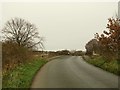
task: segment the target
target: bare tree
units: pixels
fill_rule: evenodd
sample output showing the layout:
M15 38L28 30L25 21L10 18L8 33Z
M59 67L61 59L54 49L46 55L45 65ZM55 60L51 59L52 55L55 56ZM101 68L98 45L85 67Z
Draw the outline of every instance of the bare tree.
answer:
M14 18L8 21L7 22L2 30L3 33L5 37L3 37L7 40L9 40L16 43L20 46L26 47L29 48L35 48L39 46L41 48L43 48L43 38L39 36L39 34L35 25L30 23L30 22L23 20L25 19L18 18Z

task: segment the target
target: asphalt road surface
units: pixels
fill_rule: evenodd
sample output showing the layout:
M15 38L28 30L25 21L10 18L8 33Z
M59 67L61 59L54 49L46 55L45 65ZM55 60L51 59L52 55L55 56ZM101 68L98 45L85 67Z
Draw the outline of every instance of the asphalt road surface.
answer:
M33 81L31 88L118 88L118 76L115 75L111 73L104 71L101 69L93 66L85 62L82 58L83 57L77 56L62 56L49 62L44 66L43 66L41 70L39 71L38 72Z

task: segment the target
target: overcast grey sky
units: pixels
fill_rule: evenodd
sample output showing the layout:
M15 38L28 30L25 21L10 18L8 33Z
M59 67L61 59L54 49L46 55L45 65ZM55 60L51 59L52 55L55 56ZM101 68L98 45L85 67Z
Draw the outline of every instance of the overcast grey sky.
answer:
M38 29L41 36L45 37L44 46L45 44L45 50L59 50L63 49L76 50L85 50L84 46L85 46L86 43L94 37L94 35L96 32L101 33L105 28L107 23L107 19L111 17L114 17L118 10L118 3L116 2L41 2L37 3L33 2L31 3L27 2L21 3L11 3L5 2L7 3L2 3L2 26L8 20L14 17L19 17L29 21L30 22L34 24L35 24Z

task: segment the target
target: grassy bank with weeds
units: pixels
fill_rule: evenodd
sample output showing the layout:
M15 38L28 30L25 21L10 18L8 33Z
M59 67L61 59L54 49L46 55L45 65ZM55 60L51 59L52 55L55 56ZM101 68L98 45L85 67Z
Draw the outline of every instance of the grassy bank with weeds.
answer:
M101 56L93 56L88 58L88 56L83 56L84 60L93 65L107 71L115 74L120 76L119 69L118 67L120 66L120 62L116 61L118 60L107 61ZM87 57L87 58L86 59L86 57Z
M35 59L31 61L28 63L22 64L19 66L11 70L4 73L3 74L2 87L5 88L30 88L31 83L33 78L36 73L43 65L47 63L48 62L43 59L38 58L36 59Z

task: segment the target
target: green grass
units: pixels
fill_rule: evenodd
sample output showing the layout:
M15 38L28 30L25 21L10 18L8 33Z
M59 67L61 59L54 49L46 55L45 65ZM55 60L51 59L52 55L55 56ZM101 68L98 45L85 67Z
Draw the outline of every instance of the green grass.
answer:
M119 70L119 68L118 68L120 65L120 64L117 60L107 61L102 57L100 56L94 56L88 60L85 59L87 62L91 64L104 70L108 71L117 75L120 75Z
M46 61L42 59L36 59L34 60L33 60L29 63L22 64L22 65L17 67L3 75L2 86L4 88L30 88L31 83L33 78L36 73L40 68L41 67L47 62L48 61Z

